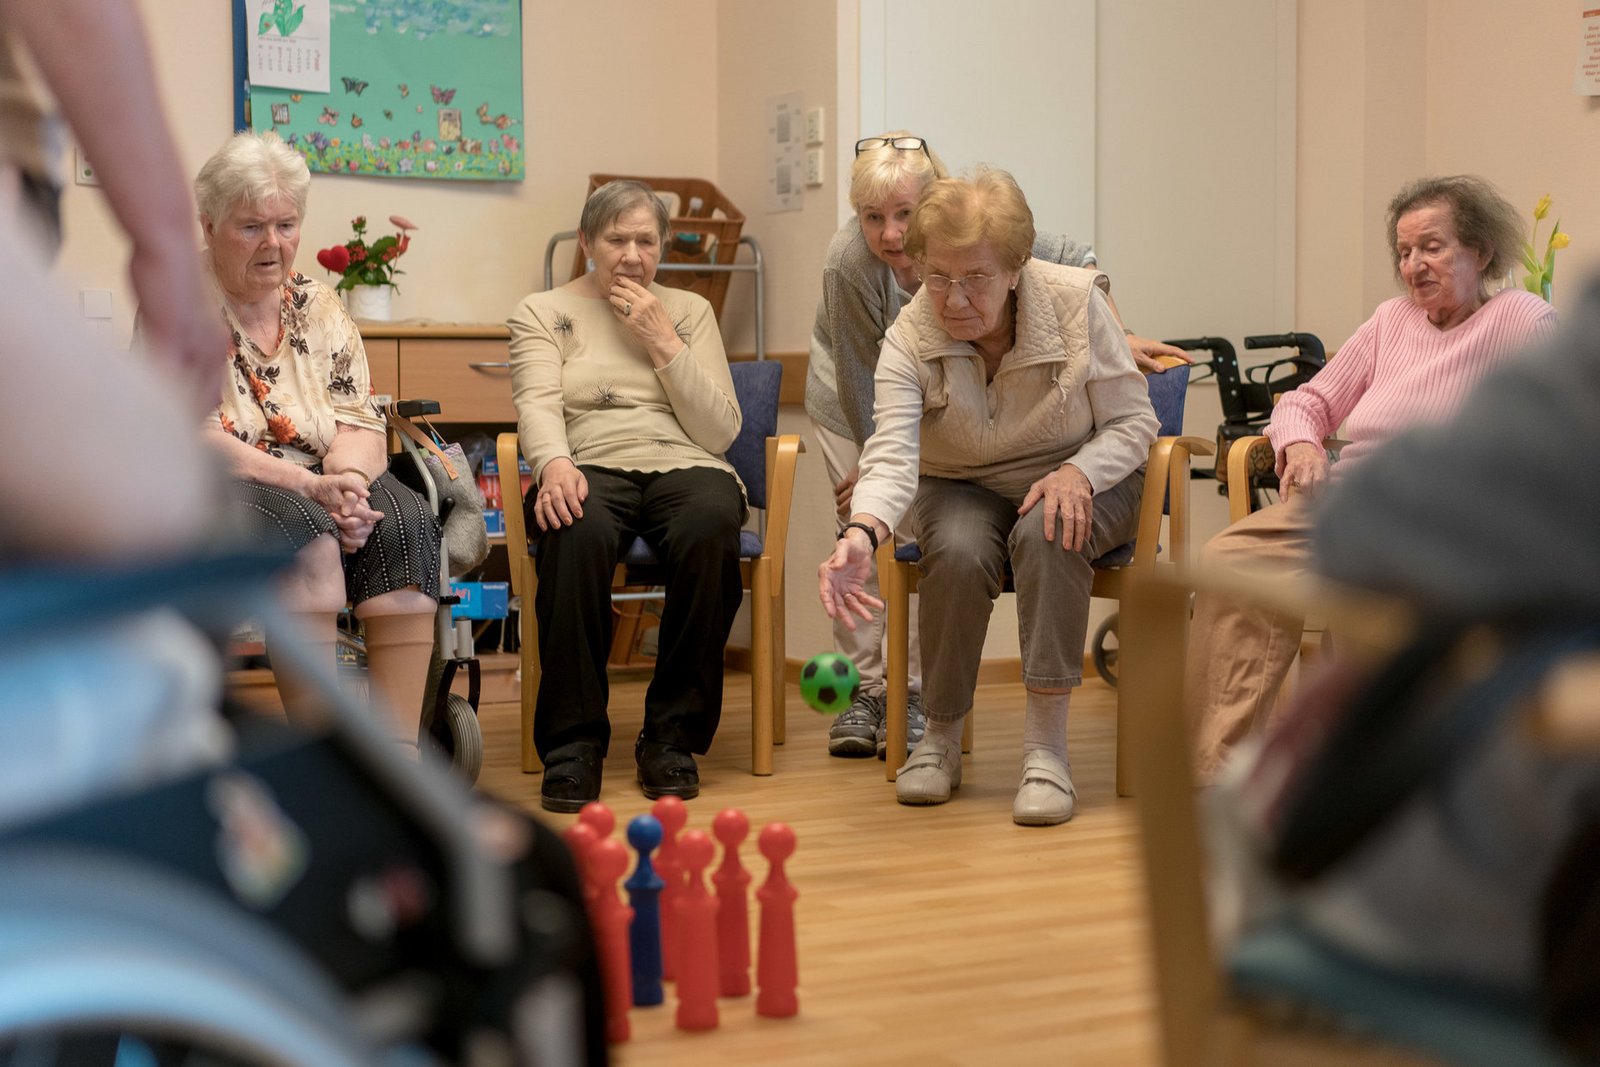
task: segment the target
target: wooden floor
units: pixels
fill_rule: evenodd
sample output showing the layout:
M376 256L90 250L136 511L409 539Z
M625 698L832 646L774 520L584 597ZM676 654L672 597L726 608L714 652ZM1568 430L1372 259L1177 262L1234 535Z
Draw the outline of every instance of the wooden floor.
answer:
M877 761L829 758L824 747L829 720L808 710L790 687L787 743L776 752L776 774L763 779L749 775L749 676L729 673L724 720L711 754L701 759L702 795L690 804L690 825L708 829L712 816L726 806L745 810L754 831L772 819L793 825L800 845L788 868L796 889L801 1012L791 1020L758 1019L751 998L721 1000L721 1028L694 1035L674 1029L672 992L664 1006L632 1010L633 1040L613 1050L621 1065L722 1064L1072 1064L1135 1067L1156 1062L1152 988L1147 961L1133 801L1116 798L1113 786L1114 692L1095 680L1075 696L1069 732L1079 814L1061 828L1021 828L1009 820L1019 767L1023 693L1019 684L978 688L975 751L965 763L963 784L949 805L917 809L898 805ZM487 756L480 786L564 828L574 818L538 812L538 776L517 769L516 705L495 703L482 708ZM634 783L631 743L639 728L644 684L641 676L613 684L614 738L601 798L615 810L620 825L649 807ZM765 875L765 861L747 847L756 886Z

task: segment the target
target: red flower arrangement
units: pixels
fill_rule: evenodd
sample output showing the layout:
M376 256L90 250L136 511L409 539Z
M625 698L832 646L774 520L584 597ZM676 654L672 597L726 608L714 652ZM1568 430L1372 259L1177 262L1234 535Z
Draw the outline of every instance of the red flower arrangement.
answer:
M331 273L342 275L335 289L349 291L360 285L398 287L394 277L404 272L398 269L396 262L409 246L411 232L418 227L402 216L393 215L388 219L400 232L379 238L369 246L365 239L367 220L364 215L351 220L355 236L346 243L318 251L316 255L318 263Z

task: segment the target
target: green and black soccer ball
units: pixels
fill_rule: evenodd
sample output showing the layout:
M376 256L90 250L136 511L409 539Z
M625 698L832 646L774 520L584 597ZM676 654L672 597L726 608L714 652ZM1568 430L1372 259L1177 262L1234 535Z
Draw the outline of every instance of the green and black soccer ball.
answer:
M860 692L860 675L852 660L832 651L818 654L806 662L801 670L800 685L802 697L810 707L821 713L832 715L840 713L851 705Z

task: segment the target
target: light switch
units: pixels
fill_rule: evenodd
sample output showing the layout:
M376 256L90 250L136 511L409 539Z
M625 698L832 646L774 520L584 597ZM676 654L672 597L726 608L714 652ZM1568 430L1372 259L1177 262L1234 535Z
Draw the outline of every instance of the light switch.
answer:
M810 187L822 186L824 182L824 149L819 147L806 149L805 158L805 184Z
M805 112L804 119L805 144L809 146L814 145L823 145L825 136L825 119L823 107L816 107Z

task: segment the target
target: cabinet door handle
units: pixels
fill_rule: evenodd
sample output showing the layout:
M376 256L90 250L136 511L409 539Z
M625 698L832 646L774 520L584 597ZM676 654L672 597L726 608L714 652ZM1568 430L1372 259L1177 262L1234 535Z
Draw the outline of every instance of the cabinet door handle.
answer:
M497 362L472 362L467 365L472 369L479 370L504 369L509 369L511 365L508 361L499 361Z

